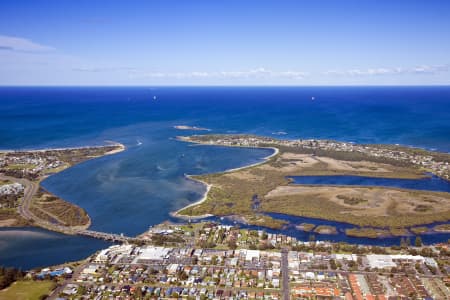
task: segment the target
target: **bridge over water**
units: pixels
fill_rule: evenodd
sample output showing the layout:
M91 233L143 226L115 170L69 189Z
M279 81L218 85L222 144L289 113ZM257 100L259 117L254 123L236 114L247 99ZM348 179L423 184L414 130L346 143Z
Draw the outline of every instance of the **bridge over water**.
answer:
M88 230L81 230L76 233L79 235L87 236L104 240L116 242L131 242L140 240L140 239L133 237L129 237L122 234L107 233L98 231Z

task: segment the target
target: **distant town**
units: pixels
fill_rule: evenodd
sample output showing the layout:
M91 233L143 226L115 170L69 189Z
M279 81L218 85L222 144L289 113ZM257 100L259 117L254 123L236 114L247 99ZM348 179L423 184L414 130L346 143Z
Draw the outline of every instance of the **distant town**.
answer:
M0 267L1 286L9 288L0 291L0 298L26 286L41 289L40 299L207 299L215 300L234 299L286 300L291 299L450 299L450 243L424 245L420 236L408 235L401 237L399 245L388 247L357 245L316 240L322 234L333 234L335 229L329 226L318 226L314 229L312 224L296 224L298 229L310 233L309 241L301 241L289 235L241 228L238 224L228 225L210 221L175 223L167 222L151 227L145 232L136 237L87 230L89 222L69 218L59 219L54 209L64 207L64 211L76 209L78 217L81 210L39 188L39 183L43 178L87 159L124 150L122 145L39 151L3 152L0 156L0 204L3 226L18 226L22 218L27 226L31 224L66 233L84 235L111 241L112 245L81 261L23 271ZM205 135L179 139L202 144L247 147L289 147L314 155L349 153L358 159L369 157L375 161L417 168L448 180L449 167L447 154L394 146L363 145L321 140L279 140L270 138L239 135L227 136ZM258 210L259 197L249 197L253 210ZM448 231L447 224L441 224L441 230Z
M248 230L209 222L188 224L160 224L142 235L148 239L146 244L118 244L102 250L81 262L30 271L25 277L36 282L52 280L56 283L55 289L49 293L51 299L286 299L450 299L450 252L447 243L423 247L420 240L406 241L397 247L385 247L354 245L316 241L298 241L294 238L281 234L269 234L263 231Z
M40 186L40 182L48 176L59 172L76 164L89 159L122 151L125 147L120 144L113 144L104 146L38 150L18 151L0 151L0 227L22 226L31 225L65 233L72 234L82 229L86 229L90 224L90 219L86 212L81 208L55 196L45 190Z
M228 146L255 147L280 146L297 148L314 151L323 151L346 152L354 154L360 153L365 156L381 160L384 159L390 162L395 161L425 169L434 174L445 179L450 180L450 154L427 151L421 149L398 146L380 145L368 145L334 141L328 140L306 139L286 140L276 139L268 137L245 135L199 135L188 137L178 137L183 140L207 144Z

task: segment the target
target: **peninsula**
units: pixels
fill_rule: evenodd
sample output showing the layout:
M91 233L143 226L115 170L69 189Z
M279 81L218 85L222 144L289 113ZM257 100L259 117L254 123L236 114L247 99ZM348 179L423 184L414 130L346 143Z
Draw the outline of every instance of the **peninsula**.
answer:
M113 154L125 150L124 144L112 143L110 145L91 147L69 148L21 151L0 151L0 227L23 226L36 226L64 233L72 233L86 229L90 226L90 218L84 209L57 197L40 186L41 182L50 175L55 174L74 165L96 157Z
M351 175L372 177L417 179L426 177L430 172L448 181L450 172L450 154L433 152L421 149L390 145L364 145L324 140L282 140L266 137L246 135L196 135L187 137L177 137L182 141L208 145L240 147L275 148L275 154L261 163L220 173L193 176L189 178L208 184L209 188L206 199L196 205L192 205L178 211L177 215L192 216L211 214L219 216L236 216L250 224L281 228L285 221L270 217L267 213L279 213L298 216L324 219L352 224L365 228L384 228L397 233L400 229L450 220L450 193L384 187L360 186L320 186L292 184L288 177L302 175Z

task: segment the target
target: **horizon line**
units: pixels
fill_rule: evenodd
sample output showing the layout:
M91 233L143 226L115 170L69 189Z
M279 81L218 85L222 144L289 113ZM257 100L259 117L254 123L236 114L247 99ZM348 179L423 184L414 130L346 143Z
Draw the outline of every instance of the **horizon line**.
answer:
M323 85L267 85L260 84L250 85L31 85L4 85L0 84L0 88L36 88L40 87L57 88L79 87L92 88L107 88L123 88L127 87L134 88L132 87L151 88L170 88L168 87L177 88L214 88L218 87L227 88L243 88L247 87L252 88L260 88L273 87L271 88L280 87L280 88L287 87L295 88L318 87L450 87L450 84L419 84L415 85L411 84L366 84L368 85L361 84L357 84L339 85L335 84Z

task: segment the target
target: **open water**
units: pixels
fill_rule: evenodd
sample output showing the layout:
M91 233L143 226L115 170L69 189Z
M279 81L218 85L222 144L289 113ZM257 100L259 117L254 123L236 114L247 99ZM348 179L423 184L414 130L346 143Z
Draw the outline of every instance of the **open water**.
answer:
M205 190L202 185L185 179L184 174L200 174L226 170L259 161L272 152L267 149L251 149L196 146L174 140L177 135L187 135L205 132L175 130L173 125L187 125L210 128L212 133L247 133L288 138L306 138L329 139L362 143L385 143L409 145L450 152L450 87L304 87L300 88L282 87L165 87L161 88L137 87L2 87L0 91L0 149L31 149L53 147L100 145L110 140L121 142L127 146L127 150L118 154L88 161L50 177L42 185L51 192L86 209L92 218L92 229L133 235L143 232L150 226L168 219L170 212L200 198ZM87 238L65 236L39 229L1 229L0 234L0 264L29 268L79 259L98 249L105 247L106 243ZM432 242L449 239L447 235L436 235ZM382 244L398 242L380 239L370 242ZM368 243L366 240L350 240L354 242Z

